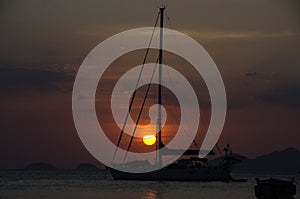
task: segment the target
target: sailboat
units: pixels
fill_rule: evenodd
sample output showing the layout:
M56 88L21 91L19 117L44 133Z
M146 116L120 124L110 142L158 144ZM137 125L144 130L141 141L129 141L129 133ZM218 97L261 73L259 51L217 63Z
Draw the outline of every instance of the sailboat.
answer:
M232 157L232 153L229 144L224 149L225 154L217 165L210 165L207 158L190 157L189 159L180 159L163 168L149 172L141 172L131 173L122 171L122 169L117 169L118 167L134 167L138 169L144 167L157 167L161 168L163 155L171 155L177 152L186 156L194 156L199 154L199 150L186 150L183 154L181 149L170 149L164 150L164 154L158 152L157 157L156 165L152 165L147 161L138 161L130 162L118 165L114 165L114 168L108 168L114 180L123 180L164 181L228 181L232 180L230 173L231 164L238 162L238 160ZM159 7L160 25L160 46L162 46L163 28L165 7ZM162 47L160 47L158 60L159 82L163 80L161 74L162 70L163 52ZM157 144L156 148L159 149L166 147L162 141L162 130L157 133ZM158 117L157 128L162 129L161 114L162 114L161 106L158 107ZM157 104L162 104L162 89L161 84L158 84L158 99ZM122 136L120 136L118 144L119 145ZM213 151L208 155L214 155Z

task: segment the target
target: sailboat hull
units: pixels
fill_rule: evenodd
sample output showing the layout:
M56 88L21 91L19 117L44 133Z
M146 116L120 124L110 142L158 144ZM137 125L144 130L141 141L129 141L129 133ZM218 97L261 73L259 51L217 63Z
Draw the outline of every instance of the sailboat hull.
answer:
M229 181L232 179L229 171L224 169L220 167L210 167L206 167L196 168L164 168L159 170L146 173L130 173L124 172L110 168L110 173L111 171L112 177L116 180L130 180L153 181Z

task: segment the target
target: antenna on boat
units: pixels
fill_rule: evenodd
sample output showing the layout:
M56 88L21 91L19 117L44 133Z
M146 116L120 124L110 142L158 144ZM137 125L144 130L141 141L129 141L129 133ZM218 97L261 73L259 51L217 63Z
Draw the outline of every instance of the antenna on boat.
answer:
M161 87L162 81L162 69L163 51L163 36L164 14L165 6L163 6L159 8L160 12L160 38L159 57L159 63L158 67L159 67L158 73L159 77L158 98L158 125L158 129L160 129L158 133L158 149L160 149L163 147L162 138L161 133L162 135L162 124L161 119L162 121L161 115L162 97L161 98L162 92L162 85ZM160 153L158 152L158 165L161 169L162 163L162 157Z

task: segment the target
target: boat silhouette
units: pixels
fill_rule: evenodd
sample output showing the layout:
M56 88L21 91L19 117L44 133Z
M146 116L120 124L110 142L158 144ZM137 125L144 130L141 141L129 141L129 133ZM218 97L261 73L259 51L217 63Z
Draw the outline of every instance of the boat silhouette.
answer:
M113 168L108 168L114 180L143 180L147 181L150 180L161 181L159 180L168 181L234 181L230 174L231 166L240 161L239 159L232 157L232 152L230 147L228 144L224 149L224 153L222 160L216 165L210 165L210 164L207 158L192 157L185 159L180 159L163 168L161 166L162 164L162 156L178 154L184 154L181 156L194 156L199 154L199 150L188 150L184 151L180 149L167 149L162 140L162 131L160 130L157 134L157 143L156 149L165 149L157 154L157 162L153 165L146 160L135 161L119 164L115 164ZM162 44L164 20L164 15L165 7L159 7L160 25L160 45L158 61L159 67L159 82L161 82L161 76L163 56ZM158 107L158 117L157 128L162 130L161 115L161 106ZM162 104L162 91L161 84L159 84L158 93L158 100L157 104ZM124 172L125 168L134 168L136 172L134 173ZM124 132L123 129L120 134L117 146L118 148ZM145 168L152 168L153 171L144 173ZM213 150L207 155L214 155ZM134 96L132 96L131 103L133 102ZM132 142L131 138L128 149ZM155 26L157 25L158 18L157 18ZM133 106L130 103L129 107ZM246 181L244 180L236 180L239 181ZM163 169L154 169L156 168L161 168ZM143 108L142 104L141 110Z

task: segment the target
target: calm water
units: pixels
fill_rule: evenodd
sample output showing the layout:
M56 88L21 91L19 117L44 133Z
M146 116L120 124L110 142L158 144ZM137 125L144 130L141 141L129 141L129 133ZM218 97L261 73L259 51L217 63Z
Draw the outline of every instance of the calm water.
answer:
M95 198L99 199L103 198L108 199L184 199L186 198L191 199L195 198L208 199L218 199L222 198L231 199L255 199L254 193L255 177L261 177L265 178L272 177L276 177L286 179L290 179L294 177L299 183L299 175L271 175L251 174L243 175L233 174L234 177L243 178L247 178L249 182L243 183L204 182L152 182L130 181L116 181L105 178L105 172L86 172L70 171L48 172L35 172L13 171L0 171L0 199L9 198L67 198ZM300 189L298 182L297 193ZM300 199L299 193L296 198Z

